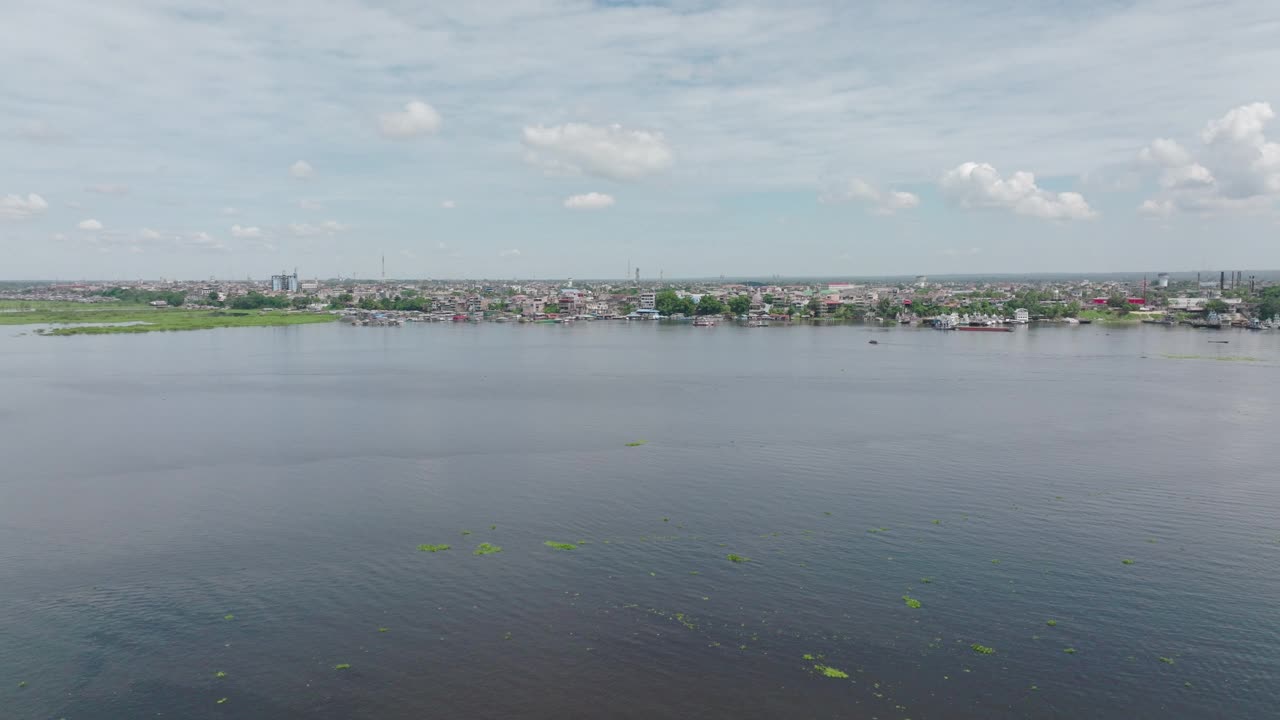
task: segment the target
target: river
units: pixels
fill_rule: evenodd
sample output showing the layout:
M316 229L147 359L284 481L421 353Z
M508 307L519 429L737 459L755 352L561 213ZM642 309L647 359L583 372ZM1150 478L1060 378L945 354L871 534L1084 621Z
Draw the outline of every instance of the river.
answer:
M468 324L365 328L334 325L49 338L3 327L0 342L0 707L5 718L628 718L1264 718L1280 704L1280 483L1277 479L1280 333L1152 327L1023 327L1008 335L857 326L740 328L596 322L572 326ZM419 552L418 544L451 544L450 551ZM503 551L473 555L482 542Z

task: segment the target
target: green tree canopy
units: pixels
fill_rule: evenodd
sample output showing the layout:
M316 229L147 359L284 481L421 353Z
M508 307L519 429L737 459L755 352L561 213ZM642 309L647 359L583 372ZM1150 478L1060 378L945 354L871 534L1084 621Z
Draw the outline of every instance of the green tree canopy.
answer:
M737 295L730 298L727 303L729 311L736 315L741 315L746 313L750 310L751 302L751 298L745 295Z
M674 290L665 290L657 293L655 305L658 311L663 315L669 315L680 314L689 315L694 313L694 303L689 297L679 297Z
M701 297L695 308L695 313L700 316L707 315L714 315L723 314L726 308L725 304L718 298L708 294Z

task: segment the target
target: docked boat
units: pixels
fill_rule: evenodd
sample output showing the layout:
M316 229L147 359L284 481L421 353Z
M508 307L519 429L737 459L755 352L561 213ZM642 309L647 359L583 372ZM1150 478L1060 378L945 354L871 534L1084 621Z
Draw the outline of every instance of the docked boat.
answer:
M717 324L716 320L708 316L701 316L696 318L692 324L696 327L713 327Z
M1013 332L1013 328L1004 326L972 325L964 325L953 328L960 331L983 332L1004 332L1006 333Z
M943 315L939 316L933 320L933 328L939 330L955 330L960 322L958 318L954 313L949 315Z

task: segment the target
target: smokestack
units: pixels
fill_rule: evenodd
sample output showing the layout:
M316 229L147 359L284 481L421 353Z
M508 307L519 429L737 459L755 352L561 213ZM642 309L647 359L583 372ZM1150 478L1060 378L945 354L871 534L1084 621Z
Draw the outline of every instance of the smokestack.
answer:
M1225 290L1225 271L1220 271L1220 291Z

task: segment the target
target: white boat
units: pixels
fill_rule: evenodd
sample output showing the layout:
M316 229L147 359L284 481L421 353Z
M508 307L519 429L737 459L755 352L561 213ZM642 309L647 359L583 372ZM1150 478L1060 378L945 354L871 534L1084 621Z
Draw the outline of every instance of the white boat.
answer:
M694 320L693 325L697 327L713 327L717 324L716 320L708 316L701 316Z

